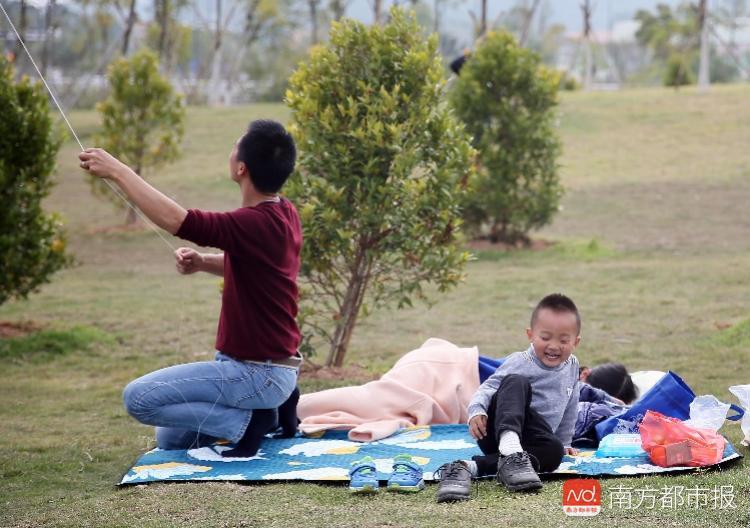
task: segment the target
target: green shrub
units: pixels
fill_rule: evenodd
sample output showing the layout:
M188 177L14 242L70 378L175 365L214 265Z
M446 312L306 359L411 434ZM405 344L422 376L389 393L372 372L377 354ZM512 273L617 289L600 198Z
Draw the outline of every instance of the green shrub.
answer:
M120 58L111 64L108 71L108 80L111 90L108 98L96 106L102 117L103 131L95 140L97 146L102 147L131 167L137 173L144 177L143 172L175 159L179 154L179 145L184 133L185 110L180 96L175 93L168 80L159 74L157 57L148 49L141 49L128 59ZM107 198L120 209L127 205L109 189L101 178L90 176L89 181L95 194ZM128 208L126 223L131 224L137 219L132 208Z
M469 255L457 248L463 183L469 178L472 150L465 132L440 97L445 83L435 36L426 42L415 19L394 8L388 25L368 27L354 20L334 23L328 44L314 48L308 61L301 64L291 78L287 98L293 116L292 130L299 149L298 170L288 184L288 194L300 210L304 234L301 276L303 283L300 320L306 335L304 343L309 350L313 331L331 344L327 365L341 365L360 310L392 303L409 306L414 298L424 298L423 285L433 283L442 291L458 283Z
M562 72L560 73L559 88L560 90L569 91L576 91L581 88L580 83L573 77L567 73Z
M21 337L6 339L0 339L0 359L48 359L54 356L61 356L73 352L89 350L94 343L101 343L114 344L114 339L110 335L96 328L85 326L78 326L65 330L43 330Z
M5 59L0 57L0 142L0 305L12 298L23 298L42 284L48 282L52 274L70 262L70 257L65 254L66 241L59 217L53 214L45 214L42 208L42 201L52 187L51 179L61 138L53 126L46 92L41 84L32 84L26 76L16 84L12 67Z
M690 65L688 58L681 54L675 53L669 57L666 68L663 80L664 85L676 88L687 85L694 84L696 80Z
M526 239L529 232L550 222L553 215L558 209L562 191L558 173L557 159L560 149L560 142L554 129L555 111L559 81L558 74L542 65L536 54L517 45L513 36L506 32L491 32L465 65L450 94L451 102L473 138L473 145L479 152L479 175L468 196L464 218L474 236L487 236L493 241L515 242Z
M750 319L746 319L722 331L715 335L714 341L719 344L728 347L744 348L747 349L750 345Z

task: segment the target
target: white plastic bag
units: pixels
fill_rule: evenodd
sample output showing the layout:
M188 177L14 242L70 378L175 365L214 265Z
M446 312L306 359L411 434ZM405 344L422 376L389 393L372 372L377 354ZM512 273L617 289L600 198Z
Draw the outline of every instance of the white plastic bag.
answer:
M684 423L692 427L717 431L721 428L726 418L731 405L722 402L712 395L704 395L696 397L690 405L690 418Z
M746 446L750 446L750 385L739 385L735 386L729 387L729 391L739 399L741 405L745 410L745 412L741 422L741 428L744 434L744 439L741 443Z

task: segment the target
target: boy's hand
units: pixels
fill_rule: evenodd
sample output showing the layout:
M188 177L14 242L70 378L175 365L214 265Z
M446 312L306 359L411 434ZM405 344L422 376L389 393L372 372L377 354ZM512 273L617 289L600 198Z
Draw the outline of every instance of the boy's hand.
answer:
M176 266L177 271L181 274L191 274L201 270L203 263L203 255L191 248L186 247L182 247L175 250Z
M565 454L567 455L574 456L578 455L579 452L578 449L570 447L565 447Z
M113 178L121 171L128 168L123 163L103 149L99 148L88 148L78 154L81 168L96 176L103 178Z
M470 433L474 439L479 440L485 437L487 433L487 415L476 415L470 419L469 424L469 429Z

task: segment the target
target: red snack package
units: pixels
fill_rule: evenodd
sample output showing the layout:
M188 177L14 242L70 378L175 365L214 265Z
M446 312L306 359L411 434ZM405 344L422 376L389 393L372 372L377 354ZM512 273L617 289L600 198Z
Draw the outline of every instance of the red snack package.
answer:
M709 429L698 429L684 424L681 420L665 416L657 412L648 410L640 426L641 444L653 463L662 467L685 466L705 466L718 463L722 458L725 447L725 440L723 436Z

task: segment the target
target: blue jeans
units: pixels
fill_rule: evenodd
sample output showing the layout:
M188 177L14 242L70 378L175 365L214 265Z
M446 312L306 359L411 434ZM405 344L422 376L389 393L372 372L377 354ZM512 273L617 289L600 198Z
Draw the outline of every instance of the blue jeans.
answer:
M297 369L274 365L270 363L260 364L238 361L217 351L214 361L196 362L169 367L152 372L129 383L124 389L123 398L126 409L131 416L142 423L156 426L157 446L163 449L185 449L201 445L207 445L219 439L225 439L235 443L242 438L252 416L252 410L277 408L289 397L297 382Z

